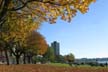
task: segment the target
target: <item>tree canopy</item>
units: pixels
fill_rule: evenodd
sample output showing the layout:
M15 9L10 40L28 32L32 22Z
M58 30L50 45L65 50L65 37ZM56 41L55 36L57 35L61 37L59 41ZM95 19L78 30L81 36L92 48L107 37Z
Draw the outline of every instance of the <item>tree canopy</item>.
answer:
M74 61L75 60L75 56L71 53L69 54L64 56L65 60L71 65Z
M32 34L31 32L27 38L27 48L30 48L27 50L31 50L31 52L35 54L42 55L47 51L48 46L46 40L44 38L39 32L33 31Z
M72 18L76 15L77 11L80 11L82 13L86 13L90 4L93 2L95 2L95 0L0 0L0 24L2 25L5 21L7 16L5 16L11 12L9 11L16 11L18 15L20 12L20 15L26 17L30 16L35 19L37 19L37 17L39 17L43 20L45 21L49 21L51 23L55 23L58 16L62 17L61 18L61 19L71 21L71 17ZM14 15L13 17L15 17Z

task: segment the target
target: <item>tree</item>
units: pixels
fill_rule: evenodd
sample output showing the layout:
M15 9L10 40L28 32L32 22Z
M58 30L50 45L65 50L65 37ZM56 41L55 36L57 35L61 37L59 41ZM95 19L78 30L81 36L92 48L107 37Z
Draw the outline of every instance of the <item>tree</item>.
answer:
M10 3L10 0L0 0L0 29L2 24L3 25L6 20L7 19L5 19L8 11L8 7Z
M27 38L27 47L31 49L33 53L37 54L42 55L46 52L48 47L47 43L44 38L40 33L36 31L32 31L32 33L30 33L30 34ZM37 53L36 51L37 49Z
M78 10L79 11L82 13L86 13L90 4L93 2L95 2L95 0L0 0L0 24L2 27L2 23L3 25L6 19L7 14L9 14L11 10L12 11L16 11L16 12L20 11L20 13L24 16L32 15L31 16L33 17L31 18L36 18L37 16L40 17L46 21L49 21L51 23L55 23L58 16L61 16L61 19L71 21L71 18L75 16ZM15 17L14 15L13 17Z
M8 51L9 51L7 42L3 40L0 38L0 51L5 53L7 64L8 66L9 64Z
M31 53L28 55L28 59L30 59L34 56L32 55L42 55L46 52L48 47L47 43L44 38L39 32L35 31L34 31L30 33L27 38L27 53ZM27 61L30 62L30 61L31 60Z
M21 17L21 15L19 14L16 13L18 12L11 12L9 15L8 13L7 20L5 23L4 25L3 23L0 33L0 41L5 42L5 49L6 51L8 47L9 49L16 58L16 60L17 64L18 64L20 57L25 49L26 45L26 40L28 33L32 32L32 31L37 29L38 28L40 23L39 22L35 22L34 24L33 18L32 20L29 16L28 19L25 19L25 17ZM15 16L13 19L13 14Z
M56 62L63 63L65 63L64 56L60 55L56 57Z
M50 47L49 46L46 52L43 56L45 61L49 61L54 62L55 60L54 49Z
M65 60L67 61L70 66L71 66L75 59L74 55L71 53L69 54L64 56Z

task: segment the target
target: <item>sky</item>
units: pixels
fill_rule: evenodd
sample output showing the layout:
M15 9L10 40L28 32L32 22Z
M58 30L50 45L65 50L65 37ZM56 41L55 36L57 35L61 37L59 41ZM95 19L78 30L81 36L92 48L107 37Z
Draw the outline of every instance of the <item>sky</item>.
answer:
M58 41L60 44L60 54L64 55L67 54L72 53L74 54L76 58L99 58L108 57L108 0L97 0L97 2L90 5L89 11L85 14L77 13L76 17L74 17L70 23L64 21L58 18L57 22L55 23L57 24L50 24L46 22L42 23L41 28L40 26L39 32L44 36L46 40L49 45L54 41Z

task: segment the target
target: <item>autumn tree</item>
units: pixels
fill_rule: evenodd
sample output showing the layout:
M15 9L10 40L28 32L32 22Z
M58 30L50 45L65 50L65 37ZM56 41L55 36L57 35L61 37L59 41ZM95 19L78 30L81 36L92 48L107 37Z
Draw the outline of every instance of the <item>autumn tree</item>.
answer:
M33 56L33 54L36 55L42 55L46 52L48 47L47 43L44 38L39 32L35 31L34 31L31 33L30 34L27 39L27 55L29 52L28 58L28 62L30 62L30 60ZM31 55L32 55L32 56L31 57Z
M7 15L10 14L11 11L18 12L18 11L24 16L32 15L30 16L33 18L37 18L39 16L46 21L49 21L51 23L55 23L58 16L62 17L61 18L61 19L71 21L71 17L72 18L76 15L77 11L80 11L82 13L86 13L90 4L93 2L95 2L95 0L0 0L0 25L2 26L6 20ZM14 15L13 17L15 17Z
M8 52L9 51L8 47L8 43L4 40L3 41L3 37L2 39L0 35L0 52L4 52L5 54L6 59L7 63L7 65L9 65L9 61ZM1 34L1 33L0 32L0 34Z
M23 17L19 14L21 13L17 14L17 12L11 12L9 15L8 13L7 20L5 23L4 25L3 23L0 33L0 41L4 42L5 46L5 50L9 49L16 58L17 64L20 57L23 52L24 47L25 49L26 43L26 41L25 43L28 33L32 32L32 31L37 29L39 27L40 23L40 22L35 20L35 21L30 17L28 15L27 19L26 17ZM12 17L15 16L14 18Z

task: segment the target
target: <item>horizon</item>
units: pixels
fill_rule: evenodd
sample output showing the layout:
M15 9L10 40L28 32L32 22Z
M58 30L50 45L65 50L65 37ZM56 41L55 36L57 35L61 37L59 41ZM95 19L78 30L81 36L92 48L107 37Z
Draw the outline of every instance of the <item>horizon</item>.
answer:
M86 14L82 14L78 12L76 16L77 17L74 17L70 23L66 22L62 20L61 21L59 17L57 21L55 24L50 24L46 22L43 23L38 31L44 36L46 40L49 45L52 43L50 42L56 41L60 43L60 54L64 55L67 54L72 53L74 54L76 58L104 58L108 57L107 54L108 56L108 44L107 46L108 40L108 19L107 21L108 17L108 4L107 6L108 1L107 0L101 1L103 0L98 0L97 2L91 5L90 6L89 10Z

